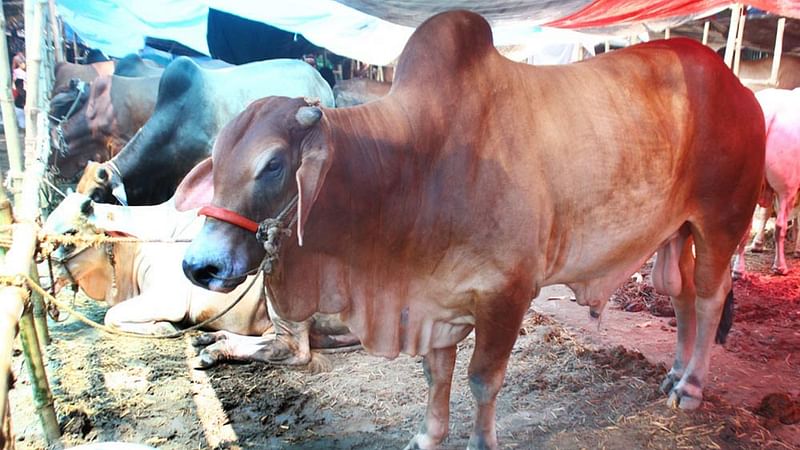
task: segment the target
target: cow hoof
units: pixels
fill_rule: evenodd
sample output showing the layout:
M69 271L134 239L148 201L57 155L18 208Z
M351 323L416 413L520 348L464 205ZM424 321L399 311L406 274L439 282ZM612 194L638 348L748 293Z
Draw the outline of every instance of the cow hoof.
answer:
M750 251L748 252L755 253L763 253L764 251L764 245L762 244L754 244L746 250Z
M788 274L789 272L788 268L783 268L773 267L772 270L773 274L776 275L784 276Z
M792 254L793 258L800 258L800 251L794 251Z
M438 446L431 438L424 434L417 434L411 440L404 448L404 450L421 450L436 449Z
M732 273L732 279L735 280L745 280L746 278L746 273L734 270Z
M212 344L216 342L220 339L217 335L217 333L203 333L193 338L191 344L195 347L204 347Z
M679 388L675 388L670 393L667 403L668 406L673 409L678 408L684 410L690 410L697 409L702 402L702 399L692 395Z
M213 367L217 364L216 358L206 352L201 352L197 357L193 358L192 363L192 368L204 370Z
M672 392L674 386L676 385L680 378L669 372L665 377L660 386L660 391L666 395Z

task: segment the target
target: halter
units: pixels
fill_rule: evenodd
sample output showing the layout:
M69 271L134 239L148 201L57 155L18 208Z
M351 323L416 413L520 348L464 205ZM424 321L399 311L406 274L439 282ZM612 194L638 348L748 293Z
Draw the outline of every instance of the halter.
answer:
M297 223L297 207L298 197L296 194L275 218L268 218L259 223L231 210L217 206L211 205L202 206L197 214L209 217L225 222L254 233L257 240L263 245L266 255L259 268L267 278L272 274L278 263L281 238L291 236L291 228Z
M78 79L74 89L78 92L70 107L62 117L57 117L50 115L49 118L54 121L56 125L55 128L58 145L58 151L56 154L56 160L58 156L67 156L68 154L69 146L65 138L62 126L63 123L69 119L76 110L80 102L82 96L87 85L84 81ZM57 168L57 163L53 163L53 169Z
M68 266L69 261L73 259L85 251L92 247L92 245L85 245L60 258L51 257L52 255L48 256L48 264L51 265L51 260L62 266L67 275L74 292L78 292L78 283ZM111 267L111 288L112 296L116 296L118 288L117 284L116 267L116 258L114 252L114 241L104 241L104 246L105 254ZM106 233L111 237L121 237L130 236L125 233L111 231ZM53 296L55 296L55 285L51 272L51 280L53 280Z

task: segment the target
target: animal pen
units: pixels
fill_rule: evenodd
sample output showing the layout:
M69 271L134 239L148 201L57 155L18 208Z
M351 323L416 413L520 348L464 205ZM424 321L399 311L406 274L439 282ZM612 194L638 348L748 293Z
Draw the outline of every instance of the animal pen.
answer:
M0 216L4 234L0 241L6 249L0 277L0 398L3 422L0 432L1 448L15 448L12 423L16 421L8 403L14 345L18 332L33 390L32 398L46 445L59 446L64 425L54 407L59 398L52 393L48 380L46 358L50 341L47 319L47 304L53 302L69 310L70 306L58 301L40 286L35 258L60 237L42 236L42 189L46 188L50 146L49 97L55 63L64 61L62 38L54 0L25 0L26 52L28 59L28 94L25 106L26 127L23 140L14 115L8 52L4 33L0 38L0 96L10 169L5 180L0 180L12 195L0 188ZM548 290L539 313L527 317L520 335L531 348L542 352L545 362L576 371L569 383L607 383L609 391L618 389L616 381L635 392L626 404L647 403L638 414L612 407L602 410L607 420L584 440L567 432L568 424L548 422L532 413L523 415L518 409L535 404L528 389L521 385L527 375L520 369L510 369L509 390L523 402L505 406L503 411L513 417L498 426L518 430L517 422L532 423L537 432L551 428L563 430L547 443L523 435L522 443L568 448L598 444L636 446L641 442L623 435L628 426L641 436L649 435L655 448L685 445L719 449L718 436L725 435L729 439L721 445L735 445L738 435L750 433L747 448L789 448L800 441L773 438L749 416L744 419L736 405L727 404L720 410L741 422L732 423L704 410L698 424L684 416L653 413L664 401L642 392L655 376L643 357L618 345L627 332L616 327L608 333L616 347L594 352L567 331L581 328L576 314L554 311L559 301L570 308L568 291ZM386 432L388 426L409 429L410 425L378 416L410 410L397 393L373 405L356 397L380 396L382 390L369 384L399 366L406 373L419 375L416 362L409 359L386 364L359 354L348 363L354 370L369 374L358 380L322 379L316 374L293 375L287 370L261 374L253 367L236 367L239 380L224 388L226 400L213 408L224 408L259 389L287 404L261 417L242 415L236 421L250 420L254 423L233 432L232 418L207 425L224 431L201 446L234 449L237 437L242 447L323 446L366 448L396 446L405 434ZM360 410L345 418L353 421L372 420L364 430L349 423L344 428L365 433L359 438L325 441L307 430L294 431L295 424L310 427L326 422L328 416L311 417L310 409L345 405ZM744 4L733 4L724 63L738 73L746 14ZM771 75L766 84L777 85L786 19L778 20ZM654 293L631 283L616 298L625 305L631 296L644 296L655 302ZM545 398L557 406L546 411L555 418L575 408L554 396ZM266 434L286 437L285 442L252 437L254 445L242 441L263 426ZM662 323L655 319L637 324L645 335L652 337ZM178 343L147 344L149 351L183 351ZM561 377L542 367L540 383L557 385ZM342 378L351 374L343 360L335 360L333 373ZM397 375L389 382L410 391L420 388ZM584 408L602 409L603 396L586 398ZM193 374L191 383L199 385L220 375ZM458 402L469 404L466 391L453 393ZM530 349L515 349L517 357L532 358ZM155 446L169 441L169 436L148 442ZM320 425L321 429L335 434L336 425ZM586 368L592 363L604 369L596 374ZM320 382L316 384L296 379L306 375ZM411 406L423 400L408 392ZM565 321L568 329L561 329L552 318ZM457 427L452 434L469 435L467 430ZM725 379L725 388L736 389L735 383ZM462 409L455 411L462 419L469 414ZM709 28L705 23L703 41L707 40ZM194 442L184 439L174 448ZM343 394L330 394L339 389Z

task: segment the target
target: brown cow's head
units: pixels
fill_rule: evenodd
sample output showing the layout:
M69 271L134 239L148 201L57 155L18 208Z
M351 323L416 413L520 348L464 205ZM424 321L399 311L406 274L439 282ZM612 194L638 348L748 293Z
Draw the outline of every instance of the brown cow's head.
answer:
M257 222L276 216L298 195L297 234L301 246L305 223L331 163L331 152L325 142L321 127L323 112L317 105L302 99L291 99L280 97L271 97L255 102L220 131L211 157L195 167L180 185L176 194L176 204L179 209L186 209L207 203L224 208ZM185 255L183 265L186 276L195 284L215 291L228 292L244 281L246 275L257 269L265 251L253 232L214 218L207 218L200 235L196 237Z

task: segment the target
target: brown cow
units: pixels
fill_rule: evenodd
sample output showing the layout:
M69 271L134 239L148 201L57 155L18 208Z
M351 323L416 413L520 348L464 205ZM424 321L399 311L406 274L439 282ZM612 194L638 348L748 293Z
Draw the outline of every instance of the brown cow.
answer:
M100 75L113 75L115 68L115 63L112 61L104 61L91 64L78 64L66 62L58 63L55 68L55 81L51 92L54 94L61 92L68 88L71 80L76 79L86 82L91 82Z
M424 355L424 368L430 387L425 422L408 447L434 448L448 433L449 396L457 343L475 329L475 347L467 373L477 408L470 448L497 447L495 428L496 397L525 311L542 286L566 283L597 318L612 292L655 252L654 287L672 297L678 318L678 345L674 364L663 385L672 406L698 408L708 372L710 351L725 305L732 306L730 260L753 212L762 179L764 160L764 124L757 101L710 49L687 39L654 41L567 66L533 66L509 62L494 49L489 24L477 14L455 10L430 18L414 32L400 58L391 92L382 99L353 108L330 109L311 106L302 99L270 98L254 103L220 132L210 159L200 164L186 177L178 195L213 184L213 208L202 210L209 217L184 257L184 272L194 283L223 293L236 287L266 254L250 232L227 221L246 224L241 215L259 221L278 216L282 219L264 222L272 236L291 225L296 198L297 234L281 245L279 264L266 281L278 312L290 320L302 320L316 311L339 312L369 352L392 358L400 352ZM275 242L269 238L264 244L273 251ZM723 340L730 323L716 337Z
M50 116L56 125L53 129L53 148L51 163L63 178L72 178L85 167L88 161L104 162L116 155L144 124L154 112L160 76L136 78L115 76L100 76L89 85L77 85L54 96L51 102Z

